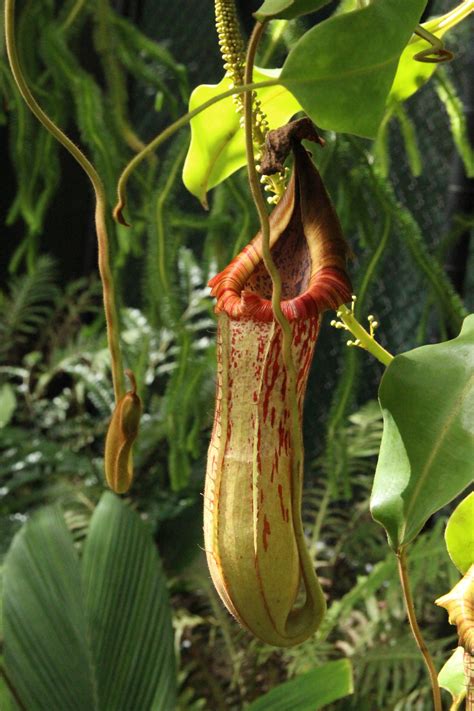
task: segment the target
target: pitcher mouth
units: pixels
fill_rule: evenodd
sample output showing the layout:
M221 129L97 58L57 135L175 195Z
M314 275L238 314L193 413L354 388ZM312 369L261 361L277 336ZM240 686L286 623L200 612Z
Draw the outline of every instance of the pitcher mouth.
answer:
M306 150L299 143L295 143L293 149L295 160L293 173L284 195L270 216L270 246L273 258L281 276L282 286L281 310L288 321L318 317L326 309L335 309L351 299L351 285L346 272L346 261L348 250L338 219L321 179ZM263 262L261 231L230 263L225 269L210 280L211 294L217 298L216 313L225 312L233 319L251 318L258 321L269 322L275 319L271 302L272 282Z

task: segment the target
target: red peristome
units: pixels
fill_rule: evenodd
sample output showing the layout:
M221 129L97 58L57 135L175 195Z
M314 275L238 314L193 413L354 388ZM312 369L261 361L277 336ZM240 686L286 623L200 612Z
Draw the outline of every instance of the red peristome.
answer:
M282 280L282 312L289 321L318 317L325 310L334 309L351 299L351 285L345 270L348 248L343 236L339 222L318 172L303 147L295 145L295 169L285 194L270 216L270 244L273 258L279 270ZM256 236L226 268L209 282L212 295L217 298L216 312L226 312L232 319L251 318L258 321L269 322L273 320L273 311L271 303L271 281L263 263L261 232Z

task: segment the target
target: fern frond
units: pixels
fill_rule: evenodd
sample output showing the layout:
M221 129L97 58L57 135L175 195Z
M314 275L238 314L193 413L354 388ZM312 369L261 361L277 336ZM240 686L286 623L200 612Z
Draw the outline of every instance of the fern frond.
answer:
M474 147L471 142L469 136L469 131L466 118L465 108L462 101L458 95L455 87L453 83L450 79L447 71L442 68L434 75L436 91L440 100L443 104L447 113L453 141L463 162L467 177L473 178L474 174Z
M0 358L4 358L9 352L26 343L30 339L38 334L51 315L59 293L55 283L56 273L54 261L48 256L42 256L38 260L34 269L29 273L12 279L9 283L7 293L0 293Z
M427 708L430 702L431 690L425 680L425 672L423 660L412 637L407 633L402 636L384 641L379 638L374 639L370 650L365 649L352 657L356 672L355 695L352 708L357 708L362 700L372 700L374 708L395 709L404 709ZM447 645L452 642L452 638L430 642L430 652L441 656ZM425 706L415 706L422 701Z

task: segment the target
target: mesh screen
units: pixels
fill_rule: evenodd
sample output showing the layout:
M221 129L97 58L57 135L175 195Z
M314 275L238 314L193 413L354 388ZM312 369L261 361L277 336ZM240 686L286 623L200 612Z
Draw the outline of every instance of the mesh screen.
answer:
M460 161L453 143L446 112L436 93L432 83L428 84L404 105L415 127L423 165L422 176L415 178L411 173L399 127L395 121L390 128L391 180L398 198L413 214L421 228L423 238L433 253L452 227L453 214L457 209L460 193L472 188L472 181L465 181L459 168ZM420 345L419 328L430 290L427 280L415 265L401 234L394 227L379 270L380 275L372 286L364 309L365 315L373 312L381 323L377 338L394 354ZM148 0L143 5L141 27L152 37L165 43L175 56L189 68L191 86L219 81L223 76L213 23L213 3L208 0L174 0L173 4ZM320 451L323 439L321 428L327 416L337 382L347 364L344 358L346 337L329 326L330 318L326 315L316 353L307 400L306 433L307 449L310 456ZM447 44L456 54L456 58L449 68L450 75L463 102L467 105L474 71L474 48L469 41L471 26L468 20L453 33L448 35ZM352 407L376 396L378 384L383 368L364 352L356 352L361 374ZM455 331L440 332L436 309L428 306L428 327L425 341L432 342L455 335ZM473 255L471 250L464 287L467 304L472 308L474 301ZM442 14L453 6L448 0L441 0L431 4L430 14ZM361 256L361 245L358 233L346 234L357 256ZM357 258L351 269L356 284L362 258ZM337 202L337 176L327 184ZM190 210L196 209L195 203L188 200ZM139 105L136 116L144 116ZM466 233L461 239L467 242L470 236ZM374 225L378 216L374 205Z

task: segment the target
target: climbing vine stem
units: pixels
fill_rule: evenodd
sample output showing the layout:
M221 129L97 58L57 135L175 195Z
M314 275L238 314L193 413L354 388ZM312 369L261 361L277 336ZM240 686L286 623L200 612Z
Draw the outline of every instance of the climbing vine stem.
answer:
M437 674L433 661L419 627L416 616L413 598L410 584L408 571L406 547L402 547L397 554L399 576L409 622L413 636L422 655L429 674L432 690L434 711L442 711L441 697Z
M310 608L319 597L318 584L314 574L313 564L305 545L301 515L303 466L304 462L302 433L299 423L296 370L292 352L292 331L289 323L282 311L281 304L282 285L280 275L272 256L270 246L270 224L265 201L260 188L260 182L255 163L253 135L253 118L252 114L253 104L252 92L244 95L244 122L247 166L250 189L259 218L262 238L262 255L264 264L272 280L272 306L274 317L282 331L282 353L287 375L287 385L289 394L292 453L292 482L291 501L294 531L299 554L302 574L306 590L306 604ZM250 86L253 76L253 69L256 51L266 23L256 22L247 49L244 79L245 84Z
M95 168L81 151L48 116L39 105L30 90L22 70L18 55L15 38L15 0L5 0L5 34L7 53L12 73L19 91L31 111L45 128L52 134L55 139L65 147L86 173L93 187L96 199L95 222L98 245L98 262L100 275L102 283L104 307L107 329L108 345L111 357L112 375L115 399L117 403L124 394L124 378L119 340L119 324L115 298L113 277L109 257L109 245L106 220L106 200L104 186Z

